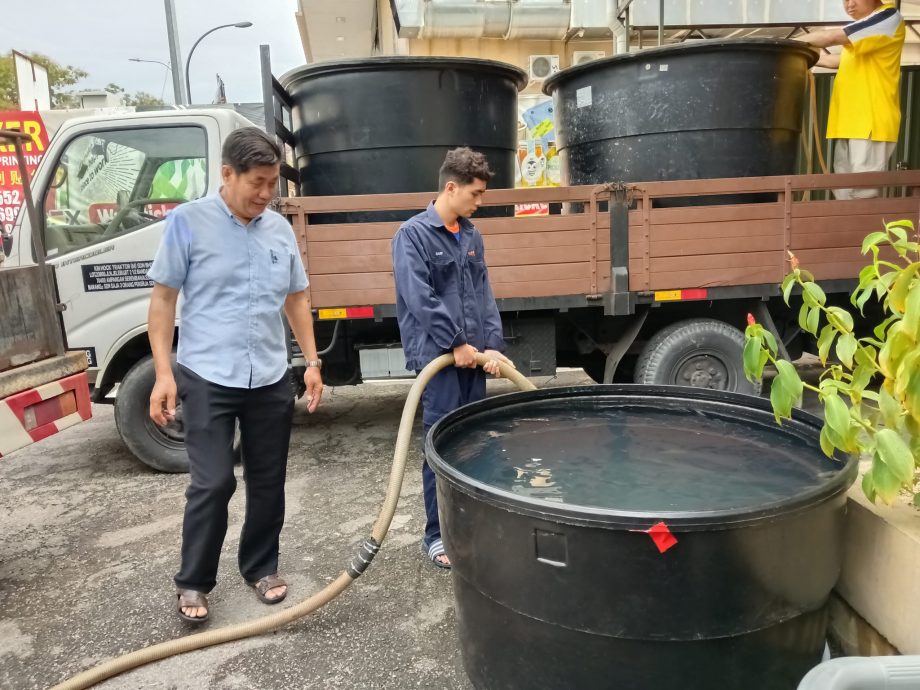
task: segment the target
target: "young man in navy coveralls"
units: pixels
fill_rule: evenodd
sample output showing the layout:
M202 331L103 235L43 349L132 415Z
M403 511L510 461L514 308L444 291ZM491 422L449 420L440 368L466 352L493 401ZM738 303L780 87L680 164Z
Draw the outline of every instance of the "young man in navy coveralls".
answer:
M443 416L461 406L485 398L485 373L499 375L498 361L512 364L502 353L504 349L501 320L489 280L481 235L468 218L478 209L492 174L484 155L464 147L449 151L439 173L439 194L426 210L405 222L394 236L392 247L397 299L397 316L408 369L419 371L436 357L453 352L456 366L443 369L428 384L422 395L424 433ZM441 536L437 504L436 477L424 460L422 471L427 522L422 547L434 565L448 570L451 566ZM476 365L475 355L481 352L492 360L481 370Z

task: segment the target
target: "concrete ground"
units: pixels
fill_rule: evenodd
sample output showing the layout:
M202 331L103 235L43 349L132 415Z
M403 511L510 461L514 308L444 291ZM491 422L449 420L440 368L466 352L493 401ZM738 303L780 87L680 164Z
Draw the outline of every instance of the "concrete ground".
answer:
M0 689L46 688L111 657L195 631L175 615L172 576L177 568L186 475L161 474L147 469L127 452L117 434L110 406L94 406L94 419L0 460ZM431 566L419 549L424 516L421 495L420 424L416 431L400 505L385 545L372 567L343 596L314 615L269 634L177 657L117 677L97 686L106 690L127 689L380 688L444 688L470 690L459 653L450 574ZM399 418L408 385L386 383L329 389L318 412L310 417L298 403L290 455L285 529L282 534L282 569L292 586L285 608L313 594L341 572L372 527L385 491ZM231 503L231 517L217 588L212 592L210 629L252 619L279 609L260 604L235 569L235 552L243 514L242 485ZM533 381L539 386L590 382L580 370ZM510 391L510 383L489 382L490 393Z

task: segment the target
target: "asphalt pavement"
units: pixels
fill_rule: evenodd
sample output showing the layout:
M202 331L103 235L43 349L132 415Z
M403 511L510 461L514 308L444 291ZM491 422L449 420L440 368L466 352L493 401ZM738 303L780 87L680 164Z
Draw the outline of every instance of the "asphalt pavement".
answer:
M96 405L92 420L0 459L0 687L21 690L48 687L114 656L198 630L176 617L172 577L177 568L186 476L152 472L129 454L117 435L111 407ZM420 480L421 428L417 423L399 508L384 546L371 568L343 596L313 615L269 634L172 658L119 676L97 686L106 689L247 689L430 688L471 689L462 666L449 573L432 567L419 549L424 522ZM404 383L372 383L328 390L318 413L308 416L302 403L297 405L290 453L285 524L281 544L281 570L292 585L287 601L273 608L260 603L238 574L235 555L244 508L242 481L231 503L229 528L206 630L248 620L291 606L317 591L341 572L370 531L385 492L398 424L408 385ZM579 369L551 379L534 379L539 386L590 382ZM491 381L489 394L513 390L509 382Z

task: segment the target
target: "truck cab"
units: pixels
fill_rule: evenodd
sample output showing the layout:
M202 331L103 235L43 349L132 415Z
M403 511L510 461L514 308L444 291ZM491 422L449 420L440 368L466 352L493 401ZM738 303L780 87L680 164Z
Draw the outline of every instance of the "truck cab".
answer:
M35 264L32 233L41 233L48 263L55 271L69 349L85 351L89 364L88 374L94 403L115 403L118 428L129 448L145 463L162 470L183 471L187 466L180 427L159 430L146 418L149 392L142 384L153 375L147 333L147 313L151 283L146 276L163 232L166 212L178 205L219 190L222 141L232 130L253 124L232 110L211 109L136 113L105 118L82 118L66 122L54 137L31 183L40 227L33 227L27 214L21 213L12 233L6 267Z

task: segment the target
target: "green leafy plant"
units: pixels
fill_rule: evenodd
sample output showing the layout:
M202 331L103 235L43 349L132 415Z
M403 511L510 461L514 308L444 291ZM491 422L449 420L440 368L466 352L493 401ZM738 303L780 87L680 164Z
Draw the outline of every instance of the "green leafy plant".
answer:
M750 380L761 380L765 366L772 362L777 371L769 397L778 423L791 417L793 407L799 403L805 390L814 391L824 407L825 421L819 438L822 451L831 457L835 450L872 457L871 468L863 475L862 488L867 498L891 504L903 489L914 494L913 503L920 508L920 493L916 492L917 469L920 458L920 250L911 221L887 222L884 230L867 235L861 252L872 255L872 263L862 269L850 302L861 312L872 297L880 302L886 316L869 337L856 335L853 314L846 309L827 304L827 297L810 272L799 267L798 259L790 252L791 273L782 282L783 297L788 305L794 288L800 288L802 302L798 319L799 327L816 338L819 358L824 369L816 386L802 381L792 363L779 358L774 336L749 314L744 353L744 371ZM892 247L895 261L882 258L882 248ZM827 365L832 351L837 360ZM876 390L872 383L882 381Z

